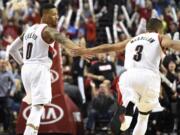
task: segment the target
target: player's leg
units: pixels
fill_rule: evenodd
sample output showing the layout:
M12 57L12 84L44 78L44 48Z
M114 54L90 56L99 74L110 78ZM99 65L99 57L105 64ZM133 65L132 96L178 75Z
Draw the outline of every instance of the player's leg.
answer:
M133 132L133 135L145 135L145 133L147 129L148 122L149 116L149 112L147 113L143 113L139 112L137 122Z
M120 129L119 129L121 125L121 124L124 120L125 111L125 107L122 106L118 106L118 107L112 118L110 123L111 129L114 134L115 135L119 135L120 133Z
M25 135L37 135L40 124L41 117L43 113L44 109L44 105L49 104L52 98L51 89L51 79L49 70L44 66L42 65L33 65L32 72L33 70L34 75L31 79L31 85L30 85L32 101L32 105L29 117L28 118L26 124L26 128L24 134Z
M125 131L129 128L133 118L134 108L134 103L130 102L129 102L126 108L126 112L124 117L124 121L121 123L120 129L121 131Z
M132 116L134 111L134 103L136 103L138 101L139 97L136 93L132 88L131 83L132 78L132 74L128 74L130 73L128 71L124 72L120 78L118 88L122 95L122 100L123 104L122 105L117 111L113 117L112 119L111 126L116 128L111 128L118 132L127 130L128 129L130 125L132 120Z
M26 95L22 100L28 104L31 104L32 103L31 94L31 70L29 65L23 65L22 70L21 68L21 72L22 82L25 89Z
M43 105L32 105L29 117L28 118L26 123L26 127L24 133L24 135L37 135L38 133L39 126L40 124L40 120L43 113L44 107Z
M120 133L120 129L121 131L125 131L129 128L132 121L134 110L134 103L130 102L129 102L126 108L123 106L119 106L117 110L114 114L111 121L111 128L113 132L115 135L119 135Z
M158 97L157 97L153 94L151 94L152 89L151 91L149 90L147 89L145 94L143 95L142 96L140 100L138 101L140 101L137 105L137 107L139 111L137 122L133 132L133 135L145 135L146 129L147 131L147 127L149 116L149 115L153 109L157 106L160 106L158 101Z

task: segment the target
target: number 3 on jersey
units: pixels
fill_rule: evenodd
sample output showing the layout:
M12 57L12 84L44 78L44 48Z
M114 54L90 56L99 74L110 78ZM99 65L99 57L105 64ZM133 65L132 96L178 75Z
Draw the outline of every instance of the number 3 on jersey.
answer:
M26 58L27 59L28 59L32 56L31 55L33 44L32 43L28 43L27 47Z
M135 49L136 53L133 57L134 60L136 61L140 61L142 56L143 46L142 45L138 45L138 47L137 45Z

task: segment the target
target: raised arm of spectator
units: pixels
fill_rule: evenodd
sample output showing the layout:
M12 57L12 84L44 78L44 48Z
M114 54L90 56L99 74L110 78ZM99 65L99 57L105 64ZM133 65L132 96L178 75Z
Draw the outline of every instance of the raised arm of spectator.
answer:
M16 61L19 65L22 65L23 63L23 59L19 51L19 49L21 49L23 45L23 35L25 34L22 34L22 35L15 39L11 44L7 50L8 52L9 50L9 53Z
M177 51L180 51L180 40L172 40L169 36L165 35L161 35L160 38L161 36L161 45L166 48L171 48Z

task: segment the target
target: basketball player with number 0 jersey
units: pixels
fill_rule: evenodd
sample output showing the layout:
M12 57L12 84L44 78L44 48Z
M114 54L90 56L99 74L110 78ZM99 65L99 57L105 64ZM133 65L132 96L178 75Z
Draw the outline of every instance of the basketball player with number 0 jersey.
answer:
M50 68L52 64L53 51L54 43L55 41L59 43L64 47L68 49L76 48L77 47L73 42L55 29L58 19L58 15L57 10L54 5L50 4L46 4L42 6L40 13L41 13L41 24L35 24L27 29L27 31L25 32L12 43L9 49L10 55L21 65L23 65L21 72L23 84L25 88L27 96L30 98L31 108L30 114L27 120L26 124L26 128L23 135L37 135L40 123L40 119L44 109L44 105L50 103L52 98L51 89L51 81ZM22 58L18 49L23 48L23 58Z
M147 127L149 115L152 110L160 105L158 100L160 92L160 80L159 67L162 54L163 48L171 48L177 51L180 51L180 41L171 40L167 35L163 35L163 25L161 21L155 18L148 21L146 28L147 32L121 42L113 44L106 44L96 47L88 49L83 48L79 49L74 49L73 51L74 55L92 54L114 51L121 51L125 50L125 62L124 67L125 65L126 70L120 77L118 85L122 95L123 107L124 105L125 109L119 110L117 111L112 119L112 128L114 128L115 132L119 134L117 130L125 131L129 128L131 123L134 110L134 104L138 109L139 113L136 125L133 131L133 135L145 135ZM123 120L121 116L124 112L125 116ZM120 127L115 126L119 125Z

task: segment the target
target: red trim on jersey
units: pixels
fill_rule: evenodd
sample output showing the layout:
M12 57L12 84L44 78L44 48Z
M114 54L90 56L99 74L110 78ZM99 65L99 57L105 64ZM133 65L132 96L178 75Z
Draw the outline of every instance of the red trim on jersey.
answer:
M119 84L118 85L119 80L119 78L116 83L116 87L117 95L117 101L119 105L122 105L123 104L121 90Z
M44 42L48 44L51 44L55 41L53 41L50 43L46 42L43 38L42 33L46 27L47 27L49 26L45 26L42 30L41 33L41 37Z

